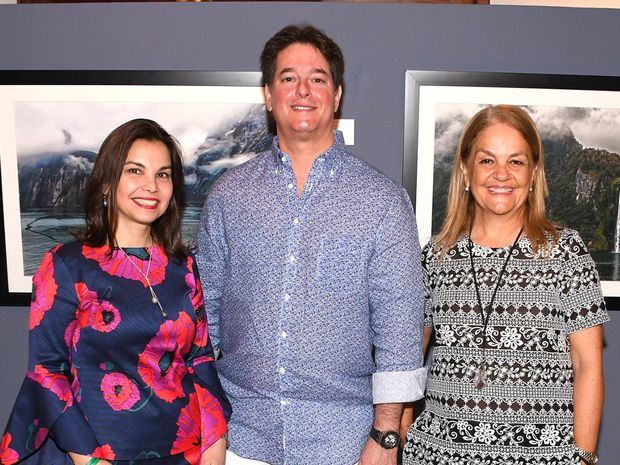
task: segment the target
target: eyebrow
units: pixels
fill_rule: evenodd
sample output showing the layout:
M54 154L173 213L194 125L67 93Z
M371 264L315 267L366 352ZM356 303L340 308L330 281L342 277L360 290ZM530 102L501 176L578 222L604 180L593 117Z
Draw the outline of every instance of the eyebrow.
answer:
M477 154L481 152L490 156L496 157L496 154L492 151L480 148L476 150L475 154ZM528 156L528 152L514 152L516 153L509 154L508 157L521 156L521 155Z
M323 74L327 76L329 76L329 75L325 69L321 68L313 68L311 72L312 73L316 73ZM279 74L280 75L287 73L294 72L295 72L295 68L293 67L288 67L283 69L282 69Z
M139 167L144 169L146 167L142 163L130 160L128 160L124 163L124 167L125 166L129 164L135 165ZM168 165L160 167L158 171L169 169L173 169L171 165Z

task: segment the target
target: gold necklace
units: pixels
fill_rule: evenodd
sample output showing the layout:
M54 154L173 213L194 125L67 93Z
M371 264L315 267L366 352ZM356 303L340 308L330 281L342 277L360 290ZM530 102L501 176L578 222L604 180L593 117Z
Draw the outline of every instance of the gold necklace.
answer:
M140 274L144 278L149 290L151 295L151 299L152 303L158 305L163 318L167 318L167 314L163 308L156 293L152 286L149 278L149 274L152 258L153 245L151 245L151 248L146 248L149 258L147 266L146 274L137 266L131 258L124 250L121 246L119 250L124 254L126 258L131 264Z

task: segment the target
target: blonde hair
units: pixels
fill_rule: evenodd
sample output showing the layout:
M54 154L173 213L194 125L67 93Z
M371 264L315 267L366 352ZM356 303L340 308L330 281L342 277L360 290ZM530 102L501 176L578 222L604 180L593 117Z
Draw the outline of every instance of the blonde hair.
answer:
M474 115L467 124L460 139L454 158L447 200L447 207L444 222L440 231L434 239L434 243L445 253L458 239L460 235L471 230L474 217L475 203L473 196L465 191L466 181L461 165L466 165L472 153L473 146L480 134L490 126L500 123L510 126L521 134L529 147L529 156L535 167L532 188L524 204L524 233L529 239L535 252L547 253L550 245L547 236L551 235L553 243L557 240L558 234L557 227L549 221L546 215L545 200L548 194L544 168L544 156L542 143L535 124L529 115L519 107L511 105L498 105L484 108Z

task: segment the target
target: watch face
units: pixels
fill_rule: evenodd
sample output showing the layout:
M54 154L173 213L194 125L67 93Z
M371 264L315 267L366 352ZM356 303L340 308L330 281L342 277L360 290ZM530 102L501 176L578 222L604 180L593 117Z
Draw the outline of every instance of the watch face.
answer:
M389 449L395 448L398 444L399 440L399 437L397 433L393 432L387 432L383 438L382 444L384 448Z

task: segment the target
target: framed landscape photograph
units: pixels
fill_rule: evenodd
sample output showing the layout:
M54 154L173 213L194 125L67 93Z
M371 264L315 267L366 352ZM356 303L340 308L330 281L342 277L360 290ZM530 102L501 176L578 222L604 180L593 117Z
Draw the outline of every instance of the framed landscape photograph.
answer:
M182 221L183 239L192 244L204 201L211 185L223 171L250 159L271 146L273 137L263 102L260 72L162 71L1 71L0 76L0 144L3 222L0 249L0 305L28 305L32 278L45 252L56 244L73 240L71 231L84 225L82 210L84 188L98 150L105 137L120 124L135 118L149 118L158 122L179 141L183 154L187 206ZM347 144L353 145L353 120L339 120L339 127L344 133Z
M417 71L407 71L406 80L404 183L415 205L421 243L425 244L440 227L445 213L447 192L454 153L465 124L480 109L492 104L511 104L523 107L537 124L544 145L546 174L550 193L547 203L548 214L551 220L579 231L595 261L601 278L603 291L610 308L617 309L620 304L620 77Z

